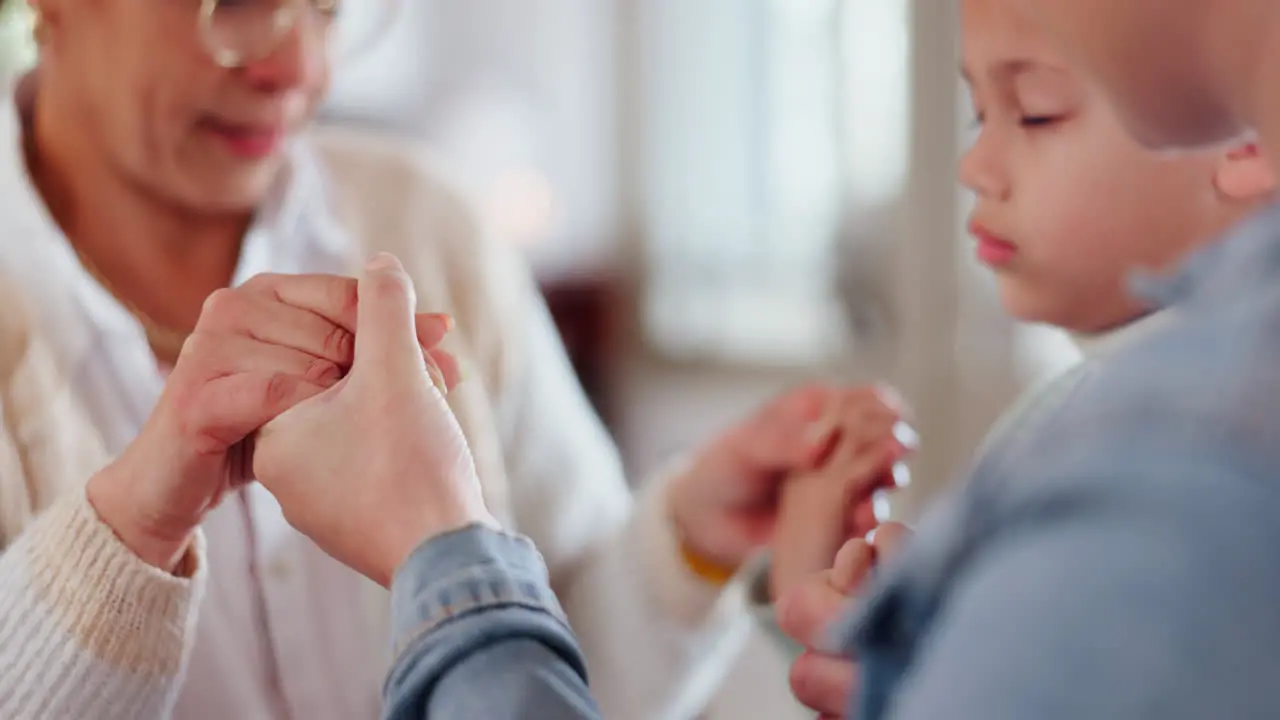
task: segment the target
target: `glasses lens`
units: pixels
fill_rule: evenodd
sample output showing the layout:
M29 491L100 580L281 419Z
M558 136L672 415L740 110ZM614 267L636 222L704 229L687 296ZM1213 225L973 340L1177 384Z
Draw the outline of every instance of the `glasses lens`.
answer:
M332 57L343 59L358 57L371 50L391 29L398 18L403 3L399 0L202 0L201 32L207 48L219 64L230 67L264 57L273 51L285 35L297 25L301 13L310 12L325 30Z
M204 0L202 17L202 32L205 43L217 62L224 65L231 66L270 54L283 35L295 24L298 4L289 0Z

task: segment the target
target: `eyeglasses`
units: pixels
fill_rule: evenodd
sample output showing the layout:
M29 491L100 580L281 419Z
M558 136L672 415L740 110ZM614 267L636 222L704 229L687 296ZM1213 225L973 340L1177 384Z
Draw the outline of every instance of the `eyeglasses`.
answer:
M353 3L345 3L341 0L201 0L199 19L200 37L211 57L218 65L228 68L240 67L270 55L288 35L302 24L313 23L323 32L327 42L344 57L350 57L370 48L374 40L390 27L400 7L400 0L357 0ZM336 42L329 40L331 31L337 29Z

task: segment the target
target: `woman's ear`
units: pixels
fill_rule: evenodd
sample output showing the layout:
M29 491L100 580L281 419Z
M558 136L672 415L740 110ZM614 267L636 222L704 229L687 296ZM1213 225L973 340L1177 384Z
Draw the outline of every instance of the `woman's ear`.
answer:
M1256 143L1248 143L1234 146L1225 153L1219 162L1214 178L1214 184L1220 194L1228 200L1238 202L1250 202L1259 200L1270 195L1276 190L1277 182L1276 174Z

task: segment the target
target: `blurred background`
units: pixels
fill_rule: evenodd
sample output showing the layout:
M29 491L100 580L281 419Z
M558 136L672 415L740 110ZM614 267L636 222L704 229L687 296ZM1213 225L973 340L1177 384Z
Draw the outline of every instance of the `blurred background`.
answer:
M323 122L381 127L425 141L505 240L520 247L534 265L582 380L621 447L634 482L785 387L814 378L890 381L909 399L924 446L912 465L914 484L893 501L892 513L908 521L953 476L996 415L1024 385L1075 360L1071 343L1049 330L1012 326L998 310L990 280L975 263L964 230L967 199L957 188L953 167L965 141L971 113L957 74L953 3L899 0L406 0L372 46L344 56ZM808 718L789 697L784 661L759 638L707 718ZM9 1L0 17L0 75L29 61L22 5ZM362 15L359 0L345 4L345 23L383 23Z

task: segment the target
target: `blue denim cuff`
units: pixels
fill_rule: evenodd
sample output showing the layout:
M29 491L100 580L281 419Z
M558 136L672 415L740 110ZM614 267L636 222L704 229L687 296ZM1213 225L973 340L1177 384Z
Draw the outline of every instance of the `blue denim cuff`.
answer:
M443 624L462 615L503 606L517 606L546 613L568 627L567 619L549 585L547 570L540 554L528 539L495 531L478 524L426 541L415 550L394 577L391 589L393 642L395 657L399 657L413 644Z

